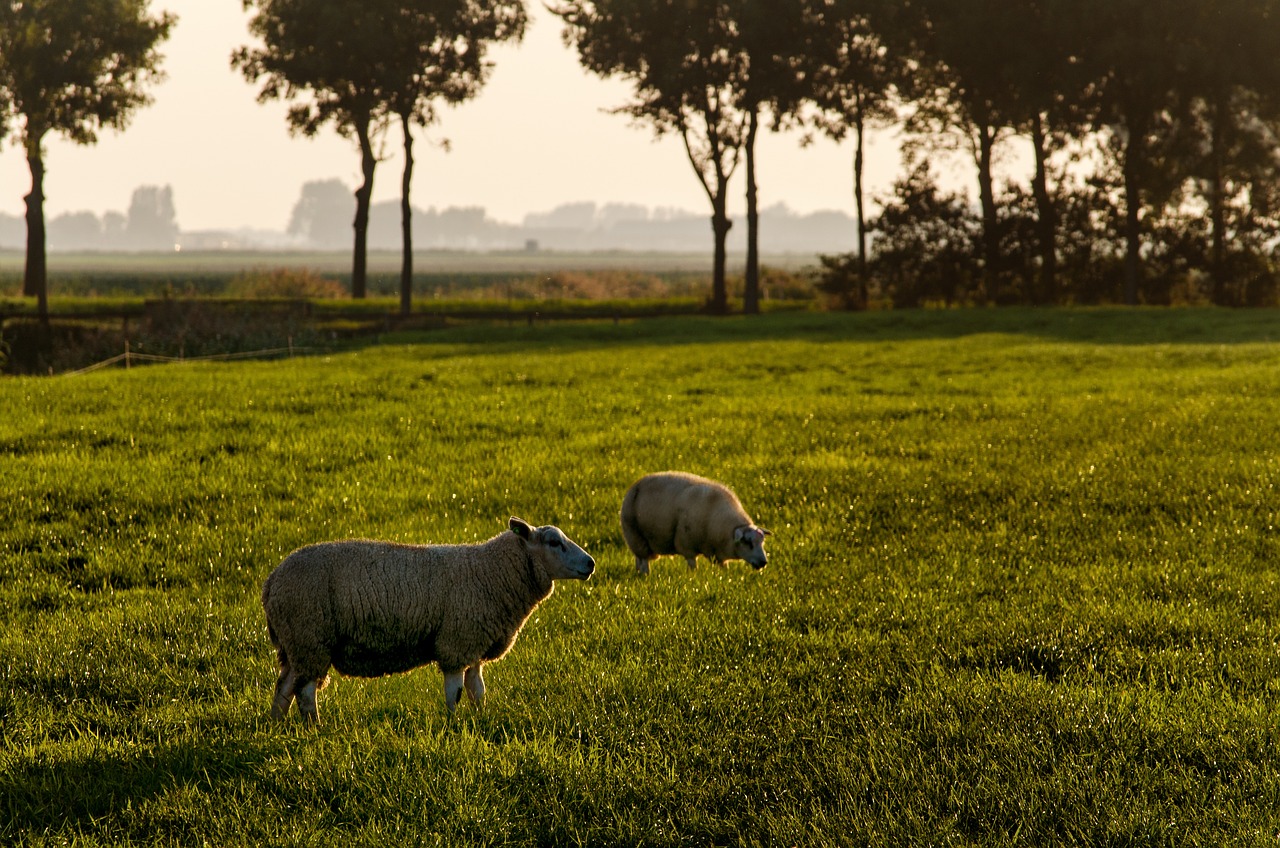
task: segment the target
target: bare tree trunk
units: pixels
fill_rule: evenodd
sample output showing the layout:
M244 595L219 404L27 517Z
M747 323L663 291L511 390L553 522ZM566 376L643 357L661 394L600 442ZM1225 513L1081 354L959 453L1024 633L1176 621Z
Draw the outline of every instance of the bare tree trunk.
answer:
M725 144L718 126L719 116L714 102L699 111L706 127L707 140L706 153L702 155L697 151L692 132L682 115L678 124L687 155L712 206L713 213L711 219L714 241L712 295L708 308L713 314L727 314L728 308L726 277L726 238L732 225L726 210L728 182L737 165L740 148ZM733 153L728 164L725 160L729 153Z
M867 241L865 231L865 195L863 183L864 171L864 117L861 102L854 119L855 139L854 170L854 190L857 221L858 293L859 308L867 309L869 299L867 273L868 258L867 253Z
M1133 306L1138 304L1140 281L1142 272L1140 251L1141 243L1141 232L1140 219L1141 201L1140 163L1143 132L1131 125L1129 139L1125 147L1123 172L1126 209L1124 231L1126 242L1126 250L1124 268L1124 304Z
M1047 170L1047 140L1042 115L1037 112L1032 121L1032 134L1035 162L1035 169L1032 186L1037 206L1037 229L1041 262L1040 273L1040 290L1032 300L1044 303L1056 303L1058 299L1056 242L1057 222L1057 213L1048 189Z
M352 274L352 298L357 299L365 299L367 290L367 235L376 158L373 152L369 120L357 120L355 123L360 146L363 183L356 191L357 207L354 223L354 244Z
M727 285L726 280L727 252L726 247L727 237L733 223L727 216L725 194L727 190L727 180L721 180L720 188L713 206L712 224L714 240L712 298L709 308L713 314L723 315L728 313Z
M1210 181L1208 192L1211 226L1210 269L1212 281L1212 302L1217 305L1226 305L1228 280L1225 213L1224 158L1226 111L1222 99L1215 97L1211 105L1211 148L1209 157Z
M411 121L408 113L401 114L404 144L405 162L402 178L401 212L402 216L402 264L400 286L400 314L407 317L411 312L413 260L412 231L411 227L412 209L410 199L411 181L414 165Z
M998 303L998 268L1000 260L997 213L994 195L992 168L992 158L995 139L995 130L984 123L978 126L978 180L983 222L983 265L984 297L990 303Z
M27 236L23 291L24 295L37 297L39 318L46 332L49 326L47 288L46 234L43 204L45 199L43 189L45 171L42 155L42 134L27 140L26 151L32 182L31 192L25 196Z
M758 129L758 107L753 106L749 113L748 128L745 145L747 224L747 249L744 282L743 308L745 314L758 314L760 310L759 302L760 296L758 234L759 228L758 197L755 170L755 145Z

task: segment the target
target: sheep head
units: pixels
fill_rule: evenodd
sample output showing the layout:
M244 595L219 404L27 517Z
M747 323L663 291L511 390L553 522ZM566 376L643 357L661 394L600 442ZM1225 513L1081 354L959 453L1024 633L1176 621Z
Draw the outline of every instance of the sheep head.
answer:
M769 531L752 525L742 525L734 529L734 550L735 556L745 561L754 569L758 570L764 568L767 564L767 554L763 547L765 537L771 535Z
M509 527L524 543L531 556L541 564L547 574L552 580L563 579L589 579L595 568L595 561L588 553L570 539L557 527L550 525L534 527L521 519L513 516L509 522Z

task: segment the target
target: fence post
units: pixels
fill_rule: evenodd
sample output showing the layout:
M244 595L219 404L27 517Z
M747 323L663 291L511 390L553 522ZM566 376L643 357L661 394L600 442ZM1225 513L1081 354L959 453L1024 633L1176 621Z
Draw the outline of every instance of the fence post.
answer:
M124 343L125 347L124 352L124 359L126 370L130 370L130 344L128 338L126 338Z

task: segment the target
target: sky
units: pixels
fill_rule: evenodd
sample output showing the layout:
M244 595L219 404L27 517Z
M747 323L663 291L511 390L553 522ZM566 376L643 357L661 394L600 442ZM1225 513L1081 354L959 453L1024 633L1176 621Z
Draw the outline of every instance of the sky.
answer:
M46 218L77 211L126 211L134 189L142 185L171 185L180 227L186 231L241 228L284 230L305 182L338 177L353 188L360 182L357 146L328 128L312 139L289 134L283 102L257 103L257 88L229 66L232 50L250 41L241 0L151 0L152 12L173 11L179 20L161 49L166 80L150 89L155 102L136 113L125 131L103 130L96 145L81 147L52 136L46 141ZM488 83L476 99L442 111L441 120L416 138L412 200L417 207L481 206L498 222L520 223L525 215L573 202L619 203L711 213L709 203L677 136L656 138L652 130L608 111L628 102L630 88L624 80L595 78L580 67L575 50L562 44L560 22L537 0L531 0L529 29L520 45L494 47L489 54L495 66ZM806 147L799 132L762 134L756 150L761 206L783 203L798 214L831 209L852 213L852 145L817 137ZM0 151L0 211L21 216L31 181L25 158L11 136ZM870 138L866 170L868 194L887 191L901 169L897 146L888 133ZM390 132L375 177L374 202L398 199L402 164L399 134ZM730 214L741 214L745 186L740 170L731 186Z

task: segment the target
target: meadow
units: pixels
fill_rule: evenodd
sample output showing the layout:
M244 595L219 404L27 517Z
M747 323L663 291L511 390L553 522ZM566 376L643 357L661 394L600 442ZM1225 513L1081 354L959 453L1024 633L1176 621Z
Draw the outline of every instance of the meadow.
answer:
M0 383L0 844L61 845L1274 845L1280 826L1280 316L1274 310L1008 310L818 314L458 328L392 336L352 350L269 362L189 363ZM507 659L487 667L488 704L447 717L436 668L368 681L337 676L321 694L318 729L268 717L275 670L258 599L262 578L295 546L349 535L409 541L478 541L501 531L509 515L560 526L599 562L590 582L561 584L530 621ZM636 575L616 518L624 490L640 474L672 467L725 480L771 537L768 569L660 559L646 579Z

